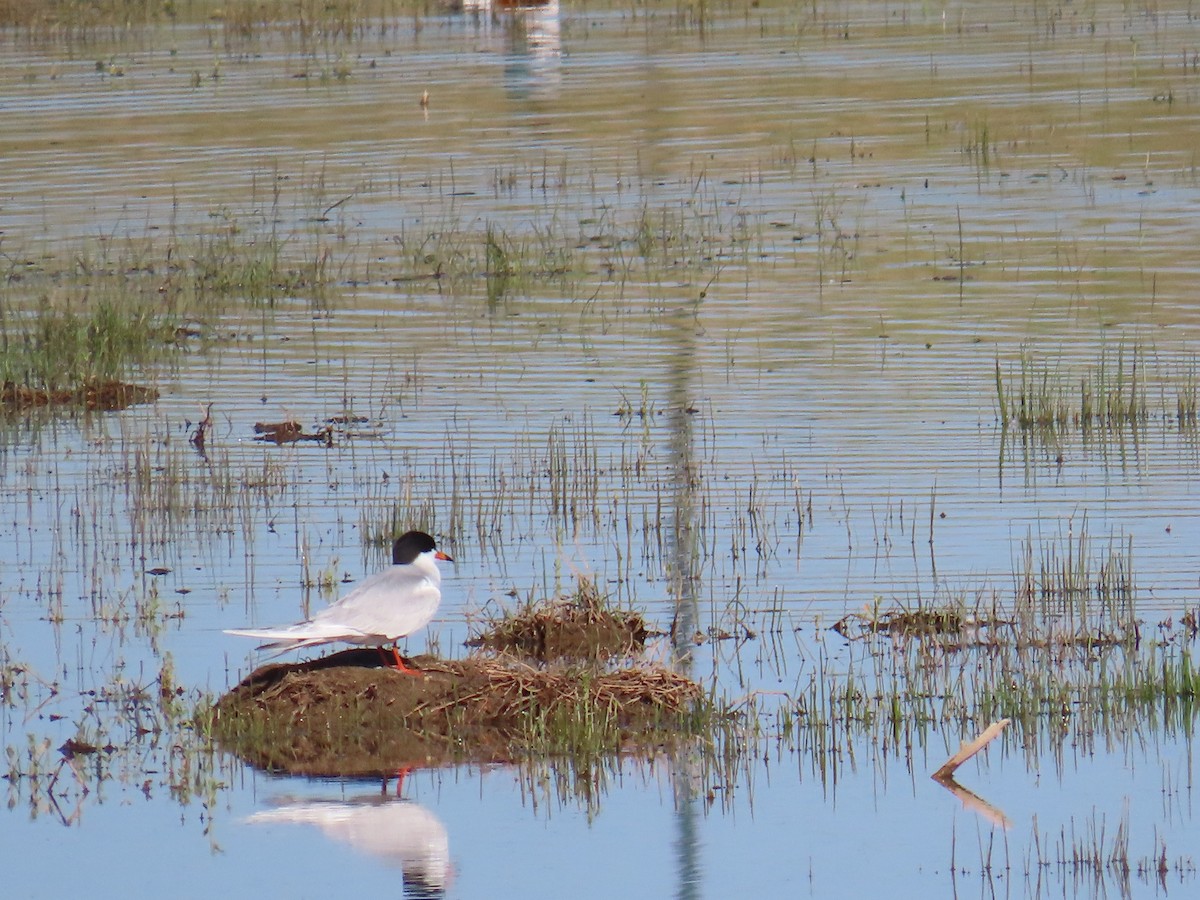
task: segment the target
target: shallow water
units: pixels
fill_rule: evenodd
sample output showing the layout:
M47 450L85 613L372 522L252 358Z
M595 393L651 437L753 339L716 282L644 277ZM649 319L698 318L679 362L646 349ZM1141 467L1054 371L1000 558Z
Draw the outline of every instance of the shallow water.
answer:
M1104 4L1024 7L843 4L814 9L769 3L704 10L566 6L492 16L486 9L394 19L349 41L310 40L265 27L248 38L205 18L69 43L6 33L0 63L0 248L11 276L29 259L154 256L176 238L224 222L246 234L284 233L291 252L325 254L340 274L331 292L223 314L219 335L140 375L163 391L159 403L112 414L11 424L0 449L0 525L13 549L0 562L0 623L7 698L0 724L11 773L40 761L58 781L11 777L1 827L12 896L115 895L131 876L154 892L398 890L403 867L327 824L383 811L363 829L447 843L449 859L406 864L452 896L812 894L1153 895L1194 890L1190 706L1089 727L1048 711L1042 735L1007 735L959 778L1010 820L1005 832L926 777L969 735L953 719L906 727L897 744L847 732L765 744L724 780L687 757L614 761L588 802L562 772L467 768L410 775L403 803L360 803L379 786L269 777L222 758L203 765L181 749L154 697L164 669L186 691L224 691L255 661L223 628L293 621L326 600L316 582L358 579L385 561L364 539L400 517L437 533L454 555L438 620L408 646L455 655L481 612L568 587L583 572L666 628L679 597L694 601L696 630L758 636L698 644L686 666L733 697L803 696L816 677L833 691L856 673L887 685L890 655L827 630L851 610L979 596L1011 608L1022 547L1090 535L1095 554L1130 539L1144 636L1195 606L1197 432L1173 421L1174 393L1195 369L1196 25L1183 11ZM998 422L994 368L1018 373L1021 354L1076 377L1137 348L1152 415L1142 427L1023 440ZM411 259L454 256L489 224L543 271L498 291L479 263L437 280ZM310 427L349 411L366 419L328 448L255 444L253 423L295 417ZM1123 825L1132 874L1070 862L1076 844L1110 852ZM931 683L971 681L987 664L933 653ZM76 735L113 745L72 771L55 748ZM186 440L209 402L217 422L204 459ZM40 300L10 276L5 303L20 310ZM261 820L290 805L304 821Z

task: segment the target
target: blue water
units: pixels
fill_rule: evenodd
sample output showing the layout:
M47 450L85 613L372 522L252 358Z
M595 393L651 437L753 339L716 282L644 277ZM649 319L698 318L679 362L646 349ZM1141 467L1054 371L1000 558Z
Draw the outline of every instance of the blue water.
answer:
M1194 888L1190 709L1101 722L1048 709L1036 736L1013 728L958 775L997 815L969 808L927 776L979 726L956 717L912 729L913 748L892 746L887 727L750 741L729 779L701 766L698 753L610 761L590 802L558 791L567 764L412 772L399 799L379 785L268 776L220 754L210 759L157 706L160 679L181 687L184 707L228 689L260 660L224 628L294 622L351 584L387 562L369 541L402 502L404 524L427 526L454 555L437 620L407 647L455 656L482 616L589 578L666 629L688 584L699 632L758 635L696 645L688 671L729 698L756 698L768 724L818 678L829 692L890 665L887 642L849 644L828 627L851 611L965 597L1011 609L1022 541L1053 545L1086 530L1096 554L1131 539L1144 647L1173 635L1197 596L1197 443L1168 417L1197 345L1190 72L1196 25L1171 9L1143 15L1113 4L1053 10L1054 28L1024 12L852 4L810 13L773 4L711 11L704 28L673 10L549 8L514 19L466 10L311 56L276 34L226 52L217 25L181 25L82 50L0 35L0 246L9 261L135 248L235 220L247 237L280 228L298 254L318 246L346 269L332 298L290 297L265 310L228 311L214 340L136 377L161 389L159 402L117 413L12 423L0 444L0 657L6 676L0 726L10 777L0 824L7 897L374 893L453 896L912 896L1185 895ZM1022 353L1077 376L1138 347L1152 416L1143 429L1023 444L997 422L994 366L1015 377ZM489 303L481 262L457 279L408 278L413 253L453 255L487 226L568 255L567 274L519 282ZM253 424L295 417L310 429L350 410L366 420L332 446L255 443ZM930 651L930 683L954 685L988 669L972 653ZM1123 831L1133 873L1071 861L1080 846L1111 857ZM49 298L10 277L4 303L20 309ZM210 402L215 422L204 457L187 440ZM70 737L108 748L68 763L57 749ZM124 76L101 75L91 58L118 57Z

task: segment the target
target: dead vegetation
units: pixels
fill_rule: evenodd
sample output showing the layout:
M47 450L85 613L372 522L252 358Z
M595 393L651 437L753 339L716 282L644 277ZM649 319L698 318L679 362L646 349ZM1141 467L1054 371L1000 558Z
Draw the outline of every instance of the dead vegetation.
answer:
M258 767L306 775L377 776L403 769L466 762L487 763L562 755L578 760L669 745L712 725L712 705L698 684L670 670L640 662L612 669L613 660L641 654L648 631L641 614L612 608L590 580L581 579L573 594L527 606L488 623L484 632L470 643L485 650L460 661L421 656L412 662L421 672L416 677L383 667L377 650L355 649L300 664L262 666L217 702L213 711L213 731L226 747Z
M468 762L512 761L537 754L596 754L648 749L696 731L703 716L703 692L694 681L659 667L638 667L603 673L584 666L545 670L508 657L472 657L458 662L423 656L412 661L423 673L416 677L381 667L377 651L353 649L306 663L262 666L216 703L212 724L219 741L228 749L260 768L309 775L369 776L390 774L400 769Z
M556 660L577 660L597 663L640 653L650 632L643 617L635 611L613 609L591 579L580 578L576 590L570 595L539 603L531 603L516 612L488 622L483 632L467 641L468 646L515 654L544 663Z
M961 611L953 608L932 608L928 609L876 611L871 613L849 613L830 628L847 639L856 639L867 635L883 633L908 636L931 635L956 635L978 626L980 622L970 618Z
M304 441L320 443L326 446L333 446L333 426L324 426L311 433L306 433L299 422L292 420L288 420L277 423L254 423L255 440L279 445Z
M11 411L23 412L32 409L53 406L77 406L90 411L116 411L138 404L153 402L159 398L159 392L153 388L113 380L86 382L73 389L41 389L18 384L11 381L5 382L0 390L0 406Z

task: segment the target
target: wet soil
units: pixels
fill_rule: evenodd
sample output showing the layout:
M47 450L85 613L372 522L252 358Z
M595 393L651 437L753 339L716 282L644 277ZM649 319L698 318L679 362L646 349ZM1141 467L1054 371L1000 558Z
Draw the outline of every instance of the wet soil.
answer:
M330 447L333 443L333 426L326 426L310 433L305 432L302 425L293 419L277 423L254 423L255 440L279 445L304 441L317 442Z
M504 656L445 660L421 656L408 663L421 669L416 676L383 667L378 651L355 649L299 664L273 664L261 667L216 703L213 728L221 744L258 768L315 776L380 776L403 769L466 762L510 762L540 754L583 750L610 752L649 748L695 731L696 709L703 696L699 685L682 676L656 667L633 667L605 673L575 666L550 670Z
M159 392L153 388L116 381L87 382L73 389L46 390L20 385L10 381L0 386L0 407L13 411L25 411L31 409L52 406L79 406L87 410L100 411L120 410L136 404L153 402L159 398Z

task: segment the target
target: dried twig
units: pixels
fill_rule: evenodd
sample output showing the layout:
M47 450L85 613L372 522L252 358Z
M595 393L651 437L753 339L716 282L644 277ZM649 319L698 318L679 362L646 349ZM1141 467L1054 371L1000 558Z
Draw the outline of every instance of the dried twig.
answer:
M964 763L975 755L1000 734L1011 721L1010 719L1003 719L990 725L972 742L963 744L957 752L948 759L946 763L931 776L936 780L943 781L951 780L955 771Z
M189 439L190 442L203 457L205 450L206 440L208 431L212 424L211 413L213 404L209 403L206 408L204 418L197 423L196 429Z

